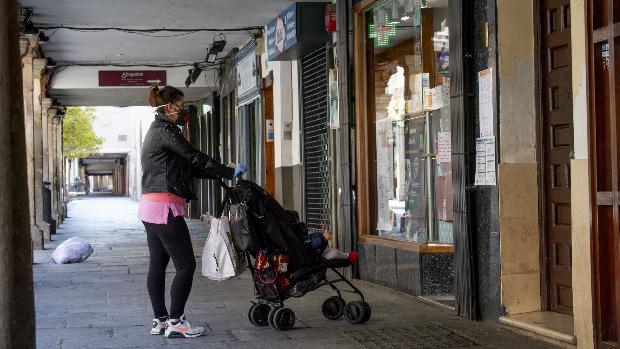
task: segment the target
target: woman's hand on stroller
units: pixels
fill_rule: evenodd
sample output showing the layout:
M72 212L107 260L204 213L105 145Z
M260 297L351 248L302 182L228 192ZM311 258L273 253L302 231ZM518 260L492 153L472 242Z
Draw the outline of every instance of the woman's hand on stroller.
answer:
M249 169L248 165L240 163L238 164L236 164L235 167L233 178L235 178L239 177L249 170Z

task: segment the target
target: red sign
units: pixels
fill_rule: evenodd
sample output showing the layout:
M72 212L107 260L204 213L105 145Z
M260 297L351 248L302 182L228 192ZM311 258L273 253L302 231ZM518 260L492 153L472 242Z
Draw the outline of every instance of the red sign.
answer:
M336 28L337 22L337 16L335 4L327 4L325 8L325 28L326 32L336 32L337 30L337 26Z
M99 86L141 86L166 85L166 70L126 71L119 70L117 71L99 71Z

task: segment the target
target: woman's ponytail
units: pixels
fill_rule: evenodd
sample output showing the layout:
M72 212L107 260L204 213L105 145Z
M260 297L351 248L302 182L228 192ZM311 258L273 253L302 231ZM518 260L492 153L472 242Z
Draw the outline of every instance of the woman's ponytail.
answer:
M152 107L157 107L166 104L165 100L164 99L161 95L158 86L154 86L150 89L148 97L149 105Z

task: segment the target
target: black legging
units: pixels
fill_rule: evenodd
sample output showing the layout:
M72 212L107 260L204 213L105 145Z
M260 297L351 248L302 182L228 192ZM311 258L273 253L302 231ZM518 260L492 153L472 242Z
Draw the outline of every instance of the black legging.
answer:
M155 317L160 318L168 315L165 304L165 270L171 257L177 272L171 286L171 294L170 319L179 319L184 313L184 308L191 290L196 263L188 228L183 216L174 217L169 211L168 224L155 224L144 222L150 255L150 262L147 280L147 285Z

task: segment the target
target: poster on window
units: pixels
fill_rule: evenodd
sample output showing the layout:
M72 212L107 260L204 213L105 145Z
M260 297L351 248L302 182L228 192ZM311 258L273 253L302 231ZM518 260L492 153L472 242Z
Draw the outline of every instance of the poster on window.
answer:
M496 185L496 169L495 146L495 137L482 137L477 139L476 144L476 164L475 185L480 186L489 185L493 186Z
M377 195L377 231L391 232L394 223L390 210L390 202L393 198L394 189L393 146L392 123L389 118L385 118L376 122L376 151Z
M437 162L442 163L451 163L451 132L438 132L437 151Z
M479 98L479 114L480 136L484 138L494 136L493 107L493 90L492 69L490 68L478 72Z

